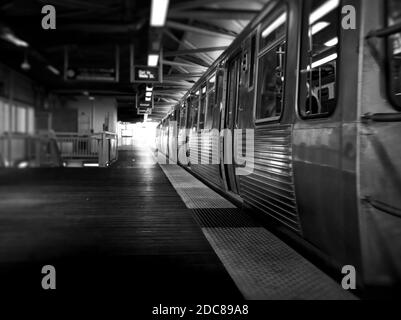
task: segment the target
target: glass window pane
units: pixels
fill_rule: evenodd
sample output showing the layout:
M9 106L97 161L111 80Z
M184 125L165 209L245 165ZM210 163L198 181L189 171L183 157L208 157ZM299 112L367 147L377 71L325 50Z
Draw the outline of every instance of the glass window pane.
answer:
M309 25L308 30L309 46L305 47L308 51L308 57L305 70L307 75L305 86L307 93L305 101L301 103L301 115L304 117L317 117L328 116L334 111L337 102L336 89L337 75L339 20L339 10L340 0L313 0L312 5L311 12L309 16Z
M190 99L190 106L191 112L190 119L190 129L196 129L197 127L198 118L199 104L199 98L200 92L198 91L192 95Z
M256 109L256 120L267 119L275 119L281 116L284 100L284 88L285 72L286 50L287 14L286 10L284 7L277 10L275 14L268 19L267 22L262 25L260 37L260 43L258 59L258 91Z
M198 129L201 130L203 130L204 129L205 119L206 98L206 86L205 86L201 88L201 93L200 106L199 121L199 125Z
M220 120L221 122L220 113L220 109L223 96L224 72L220 71L219 71L216 76L216 88L217 92L215 92L215 104L213 104L213 121L212 128L215 129L220 129Z
M205 129L210 129L212 128L213 116L213 109L215 102L215 81L216 79L214 75L213 77L208 80L207 85L207 96L206 117Z
M392 96L392 100L399 106L401 106L401 33L397 33L390 36L389 39L389 53L390 75L390 92ZM401 23L401 2L398 0L391 0L388 2L389 6L388 10L389 14L388 21L388 25L391 26Z
M256 111L256 120L279 117L281 114L283 106L284 92L284 75L285 53L285 42L279 45L274 47L259 58L259 70L258 101Z
M285 8L281 8L277 13L267 20L267 22L262 25L260 37L260 45L259 47L260 51L285 37L287 28L287 12Z

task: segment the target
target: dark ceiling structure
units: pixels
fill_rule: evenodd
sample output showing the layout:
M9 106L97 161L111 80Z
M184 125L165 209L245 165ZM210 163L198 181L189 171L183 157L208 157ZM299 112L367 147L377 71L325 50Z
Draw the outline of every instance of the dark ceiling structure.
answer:
M21 70L21 63L26 57L32 68L24 71L28 76L42 84L51 91L60 95L75 96L85 94L117 97L120 121L137 121L144 117L136 115L134 104L136 93L141 90L142 84L130 82L130 63L132 47L135 65L146 65L149 51L152 46L159 45L162 53L161 57L163 82L154 85L155 108L149 119L160 120L196 81L235 38L262 7L267 0L185 0L170 0L167 20L164 27L156 28L148 26L152 1L123 0L0 0L0 33L11 32L28 43L28 47L18 46L0 39L0 60L13 68ZM110 65L114 53L118 58L119 81L66 81L64 75L66 52L82 60L96 60L99 64ZM41 7L51 4L56 8L56 30L44 30L41 26L42 16ZM117 53L111 51L109 46L119 48ZM91 52L84 48L93 48Z

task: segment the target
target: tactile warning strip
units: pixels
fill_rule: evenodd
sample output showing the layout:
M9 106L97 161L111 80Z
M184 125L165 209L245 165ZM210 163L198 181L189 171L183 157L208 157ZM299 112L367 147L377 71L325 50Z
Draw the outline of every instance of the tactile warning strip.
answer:
M261 226L246 214L191 175L187 171L176 165L163 165L162 169L187 206L191 208L194 216L206 237L244 297L251 300L262 300L272 299L276 300L291 299L314 300L349 299L357 299L351 293L342 289L340 285L266 229Z
M246 299L257 300L264 300L268 299L277 300L299 299L304 300L342 300L355 298L344 290L333 280L312 264L264 228L203 228L204 233L236 284Z
M167 165L160 165L162 169L188 208L192 209L207 208L237 208L232 203L222 197L217 193L195 178L185 170L177 165L169 164Z
M246 228L257 227L259 224L252 219L239 208L217 209L211 209L204 208L202 209L193 209L193 214L195 219L202 228Z

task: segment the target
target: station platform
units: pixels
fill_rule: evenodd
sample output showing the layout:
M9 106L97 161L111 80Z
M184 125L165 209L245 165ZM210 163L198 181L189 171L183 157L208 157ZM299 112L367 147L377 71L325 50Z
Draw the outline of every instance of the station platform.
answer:
M0 268L1 294L22 290L26 293L43 293L41 286L41 268L45 265L54 265L57 276L57 295L107 296L129 295L137 300L146 299L166 301L232 301L271 299L356 299L353 295L342 289L340 285L267 230L245 212L222 197L177 165L159 165L150 150L132 147L119 150L119 160L109 168L0 170Z

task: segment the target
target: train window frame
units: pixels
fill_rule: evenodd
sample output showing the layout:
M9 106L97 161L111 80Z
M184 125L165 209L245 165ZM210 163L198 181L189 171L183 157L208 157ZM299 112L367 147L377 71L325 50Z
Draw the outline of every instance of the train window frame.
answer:
M285 95L287 83L284 79L283 86L283 100L280 115L272 117L263 118L257 119L257 110L260 100L260 96L259 94L260 90L261 74L260 69L261 65L260 60L281 44L284 44L288 49L289 25L290 9L287 2L283 4L279 4L273 8L258 26L256 35L255 66L254 94L255 94L253 115L255 124L258 125L268 123L275 123L280 121L283 117L285 106ZM286 14L285 29L284 35L267 45L262 46L261 41L262 33L272 21L277 20L282 14ZM287 76L287 51L286 49L283 70L284 70L283 74Z
M188 110L187 115L188 113L187 124L187 129L193 131L193 130L197 130L199 111L199 100L198 103L197 112L195 113L193 109L194 107L194 99L198 99L197 95L198 89L193 89L195 90L191 91L187 98L187 106ZM196 113L196 123L194 123L193 115L195 115Z
M200 86L198 91L199 91L198 111L197 131L199 132L203 130L204 130L205 126L206 113L207 93L207 84L206 82L202 82L201 86ZM203 127L201 130L200 126L201 122L202 103L202 99L204 99L203 112Z
M386 36L386 46L385 44L386 50L386 81L387 95L390 102L394 109L401 112L401 101L397 102L394 91L393 86L393 79L391 75L392 73L393 47L393 43L391 39L394 35L401 34L401 32L395 32ZM390 21L390 2L394 0L387 0L384 12L385 16L384 18L386 22L385 24L387 28L391 27Z
M216 104L216 97L215 99L216 93L216 88L217 74L218 73L214 72L209 76L207 77L206 82L206 98L205 111L204 126L204 130L210 130L212 129L213 121L213 110ZM211 102L212 104L210 109L209 111L210 94L214 92L214 96ZM211 117L209 120L209 112L211 112ZM209 83L213 84L210 87ZM214 79L213 83L211 80Z
M302 112L305 108L304 102L308 94L307 93L306 85L307 81L307 73L310 69L309 64L309 42L310 40L308 35L310 31L310 17L312 13L312 4L313 0L304 1L306 4L303 9L303 14L301 36L301 50L300 65L298 87L298 91L297 114L301 119L305 121L330 119L337 112L339 101L339 84L342 61L342 50L341 41L342 37L341 18L341 9L343 4L343 0L338 0L339 3L337 8L338 12L337 21L337 32L336 36L338 40L336 47L336 59L335 80L335 93L336 101L330 112L308 115L304 115ZM330 1L331 0L327 0L326 3ZM307 50L304 49L306 45Z
M248 92L254 90L256 81L256 77L257 73L256 67L258 56L257 58L258 45L257 47L258 37L258 31L254 31L250 36L250 55L249 62L248 83Z
M186 107L185 102L182 101L179 105L179 128L180 130L186 128L186 117L187 119L186 111Z
M216 74L215 89L215 100L214 102L215 108L214 110L218 109L218 117L215 118L213 113L212 129L216 129L220 130L221 128L221 122L223 115L222 109L222 105L224 102L225 87L226 85L225 81L226 73L226 69L222 67L218 67L215 73Z
M191 117L191 92L189 92L187 96L185 98L185 103L187 111L186 116L186 123L185 128L189 130L190 128L191 130L190 124L191 126L190 121L192 120Z

